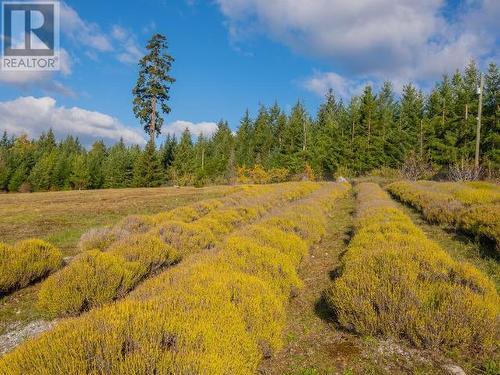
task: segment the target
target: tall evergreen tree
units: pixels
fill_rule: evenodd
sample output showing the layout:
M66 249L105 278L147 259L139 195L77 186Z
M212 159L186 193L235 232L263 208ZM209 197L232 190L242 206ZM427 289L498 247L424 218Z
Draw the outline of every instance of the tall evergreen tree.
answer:
M170 113L171 109L168 104L170 97L170 89L175 80L170 74L174 58L167 53L168 47L166 37L160 34L154 34L147 44L146 48L148 52L139 62L139 76L135 87L132 92L134 96L133 107L135 115L143 125L145 131L150 135L150 142L154 142L155 135L160 134L164 120L157 108L159 104L162 112L166 114Z

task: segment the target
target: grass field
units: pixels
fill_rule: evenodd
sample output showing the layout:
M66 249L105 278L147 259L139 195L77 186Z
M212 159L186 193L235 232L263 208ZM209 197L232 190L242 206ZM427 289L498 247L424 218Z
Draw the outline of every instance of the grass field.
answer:
M428 211L436 199L449 199L439 206L438 217L455 217L456 200L461 209L498 204L498 186L491 184L445 184L420 182L414 196L412 184L388 186L394 195L406 193L404 201L417 209L409 208L391 198L377 183L336 184L303 182L271 185L204 188L131 189L110 191L1 195L0 201L7 214L0 219L1 241L6 243L3 252L33 253L42 265L34 267L35 283L23 275L15 290L0 300L0 352L6 348L11 352L0 358L0 374L51 373L148 373L329 375L334 374L452 374L458 364L469 374L499 374L499 263L470 232L460 231L428 219ZM31 271L13 258L1 265L13 274ZM62 249L62 255L72 258L67 265L61 265L52 245ZM2 343L14 335L22 336L15 345ZM108 228L90 233L77 245L82 234L99 227ZM33 236L49 242L21 242ZM44 262L55 267L45 272ZM18 268L7 269L10 261Z

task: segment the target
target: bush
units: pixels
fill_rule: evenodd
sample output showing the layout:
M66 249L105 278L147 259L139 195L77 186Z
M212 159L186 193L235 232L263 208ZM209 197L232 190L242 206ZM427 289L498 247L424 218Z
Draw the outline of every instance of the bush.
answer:
M365 335L383 335L407 340L418 347L458 351L472 357L488 356L495 352L499 333L500 300L493 283L479 271L468 264L456 262L435 243L426 238L425 234L413 224L410 218L393 206L389 198L374 184L360 184L358 200L360 205L357 221L356 233L343 260L344 265L342 274L333 284L326 297L341 326ZM373 207L368 202L375 198L379 203Z
M500 254L500 204L492 204L488 205L484 205L470 208L462 212L459 222L459 228L476 236L488 238L496 243L496 249Z
M0 295L14 290L26 287L31 283L42 279L62 266L63 261L61 252L50 244L44 241L36 239L31 239L18 242L13 246L0 244Z
M128 262L119 256L95 250L82 253L68 266L48 278L42 285L38 295L38 307L52 316L63 316L74 315L109 302L123 295L133 287L142 278L146 271L146 267L137 262Z
M422 157L417 155L416 153L412 153L405 159L400 171L400 174L406 179L414 181L418 180L427 179L431 178L435 174L431 164L426 160Z
M173 221L165 222L156 229L159 237L163 242L176 249L181 255L185 255L201 251L205 249L209 249L215 247L216 240L211 231L198 223L185 223Z
M417 183L403 182L397 182L388 186L388 190L402 202L407 203L421 211L428 221L443 224L452 225L477 237L484 237L494 241L498 249L500 241L500 231L499 202L500 194L497 188L488 185L478 184L443 183L421 182Z

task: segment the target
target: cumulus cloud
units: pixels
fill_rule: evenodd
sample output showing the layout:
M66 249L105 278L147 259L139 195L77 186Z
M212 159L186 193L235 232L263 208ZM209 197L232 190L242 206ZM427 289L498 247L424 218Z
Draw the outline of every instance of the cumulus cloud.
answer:
M499 35L497 23L500 16L500 2L493 0L467 1L454 17L444 17L443 7L447 4L442 0L359 0L355 1L347 0L216 0L227 21L229 31L233 39L240 40L253 33L263 33L303 54L319 56L351 75L374 77L378 79L433 79L448 71L463 67L471 57L483 58L495 53ZM337 77L331 76L338 85Z
M71 38L75 41L100 52L104 52L113 50L112 44L110 38L102 32L97 24L83 20L75 10L65 3L61 1L61 31Z
M63 137L69 134L79 137L83 144L88 145L99 138L109 142L115 142L122 137L126 143L144 145L145 141L141 131L127 127L114 117L99 112L86 110L78 107L67 108L62 106L58 106L55 99L48 97L37 98L31 96L27 97L20 97L11 101L0 102L0 130L5 130L12 134L26 133L34 138L51 127L57 136Z
M354 95L358 95L366 85L373 85L373 82L366 80L355 80L344 77L334 72L315 72L314 75L302 81L303 87L310 91L315 93L319 96L323 96L331 89L343 99L347 99Z
M167 134L175 135L178 137L180 137L182 133L187 127L193 136L198 136L202 134L205 136L210 136L214 134L217 129L217 124L213 122L203 122L195 123L187 121L179 120L169 124L162 129L162 133Z
M81 18L75 9L63 2L61 5L61 26L62 32L79 45L87 48L85 54L93 60L98 60L98 53L113 53L118 61L128 64L137 62L142 55L141 47L138 44L136 36L130 31L118 25L113 25L109 33L105 33L100 26L95 23L89 22Z
M135 35L128 30L118 25L114 25L111 34L118 43L118 50L117 59L121 62L127 64L136 64L143 57L143 52L137 41Z

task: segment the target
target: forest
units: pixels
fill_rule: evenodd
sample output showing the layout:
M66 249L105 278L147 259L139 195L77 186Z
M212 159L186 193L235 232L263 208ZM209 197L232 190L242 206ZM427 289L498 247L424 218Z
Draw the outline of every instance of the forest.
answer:
M329 179L339 176L357 176L382 169L399 169L409 157L432 166L433 175L446 177L447 170L455 165L471 165L475 154L477 121L479 102L478 88L481 73L473 60L460 72L445 76L426 94L411 83L404 86L400 95L396 94L392 82L385 82L378 91L367 85L360 95L343 102L331 89L315 114L309 113L304 104L299 100L288 113L277 103L270 106L260 105L255 117L247 110L243 115L237 130L233 132L227 121L219 121L217 131L209 137L202 135L194 137L187 128L179 138L169 134L142 148L136 145L127 145L122 141L110 146L98 140L88 149L72 136L57 140L48 123L46 132L36 139L30 139L26 134L12 135L4 131L0 143L0 190L16 192L135 187L152 187L166 185L192 185L199 186L240 182L278 182L302 178ZM480 138L480 159L482 168L489 177L497 176L500 165L500 68L492 62L484 75L485 80Z

